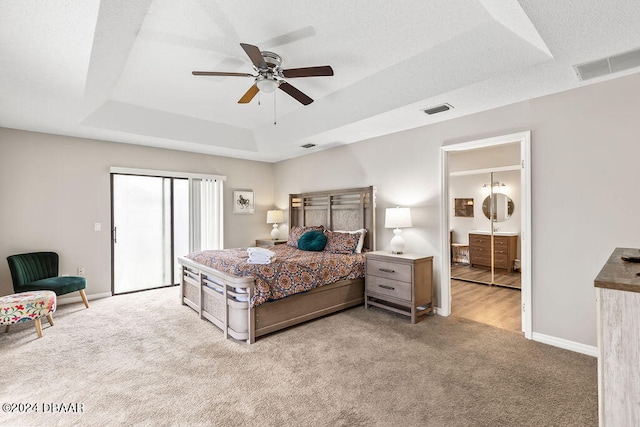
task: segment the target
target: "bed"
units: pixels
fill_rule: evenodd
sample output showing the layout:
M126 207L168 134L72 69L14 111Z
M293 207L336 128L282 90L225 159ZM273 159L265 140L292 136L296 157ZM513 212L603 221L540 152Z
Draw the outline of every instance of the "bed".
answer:
M276 252L276 262L268 265L248 265L246 248L197 252L177 259L182 268L181 281L181 301L223 331L225 337L254 343L256 338L285 328L364 303L364 252L375 249L375 186L289 195L289 228L322 226L329 231L353 231L363 228L367 230L362 241L362 254L344 255L344 264L340 264L340 257L327 252L300 254L300 250L287 245L280 245L268 248ZM277 268L279 261L291 262ZM307 274L318 273L311 280ZM308 257L310 261L303 262L303 257Z

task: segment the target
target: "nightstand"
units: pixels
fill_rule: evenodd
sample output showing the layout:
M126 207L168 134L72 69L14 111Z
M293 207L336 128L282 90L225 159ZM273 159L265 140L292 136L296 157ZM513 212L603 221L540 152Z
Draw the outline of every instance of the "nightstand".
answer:
M255 242L255 246L258 247L265 247L278 245L287 243L287 240L282 240L262 239L257 239Z
M433 257L410 254L394 254L384 251L366 252L365 304L365 308L371 305L409 316L412 323L416 323L418 316L433 313L432 288L432 281Z

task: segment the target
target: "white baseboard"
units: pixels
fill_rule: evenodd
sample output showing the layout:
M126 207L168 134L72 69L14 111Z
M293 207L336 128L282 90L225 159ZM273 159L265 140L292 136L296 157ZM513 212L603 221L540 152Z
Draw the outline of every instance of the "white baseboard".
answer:
M598 357L598 348L595 346L591 346L567 340L534 332L532 334L532 340L557 347L594 357ZM441 316L447 316L440 307L434 307L434 313Z
M64 296L57 299L57 306L74 303L81 302L83 301L79 293L75 292L77 293L72 293ZM111 297L112 295L110 291L106 293L94 294L86 295L88 300L94 300L102 298Z
M595 346L591 346L567 340L534 332L532 335L532 340L557 347L576 352L594 357L598 357L598 348Z
M446 314L445 314L443 309L439 307L434 307L434 314L447 317L448 315L449 317L450 313Z

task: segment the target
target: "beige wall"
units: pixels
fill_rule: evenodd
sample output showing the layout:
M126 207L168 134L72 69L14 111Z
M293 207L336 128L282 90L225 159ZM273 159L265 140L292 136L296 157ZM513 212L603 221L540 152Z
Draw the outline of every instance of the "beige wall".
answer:
M6 257L16 253L44 250L55 250L61 257L60 273L75 274L77 267L84 266L88 282L87 295L108 294L111 289L110 208L110 166L226 175L225 190L225 247L252 246L254 239L269 236L271 226L266 223L266 210L271 209L273 199L272 164L168 150L0 128L0 193L3 206L0 215L0 295L13 293ZM232 210L232 193L233 189L252 189L255 195L256 215L233 215ZM102 232L93 231L95 222L102 223Z
M275 195L277 204L284 205L289 192L372 185L378 187L378 249L388 249L392 233L384 228L384 208L398 204L412 207L414 227L403 232L409 251L434 255L436 268L440 263L440 146L528 130L532 130L532 266L533 326L534 336L544 336L589 346L596 346L596 310L593 280L615 247L640 247L640 198L635 187L640 181L640 120L640 74L622 78L400 133L390 135L279 163L275 170ZM435 272L438 298L442 284L438 267Z

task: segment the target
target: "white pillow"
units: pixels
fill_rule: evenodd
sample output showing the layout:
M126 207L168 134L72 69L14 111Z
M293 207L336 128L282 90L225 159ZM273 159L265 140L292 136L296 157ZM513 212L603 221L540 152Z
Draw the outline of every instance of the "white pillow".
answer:
M359 238L358 244L355 250L355 253L361 253L364 245L365 237L367 230L364 228L352 231L346 231L334 230L334 232L341 233L348 233L350 234L361 233L360 237Z

